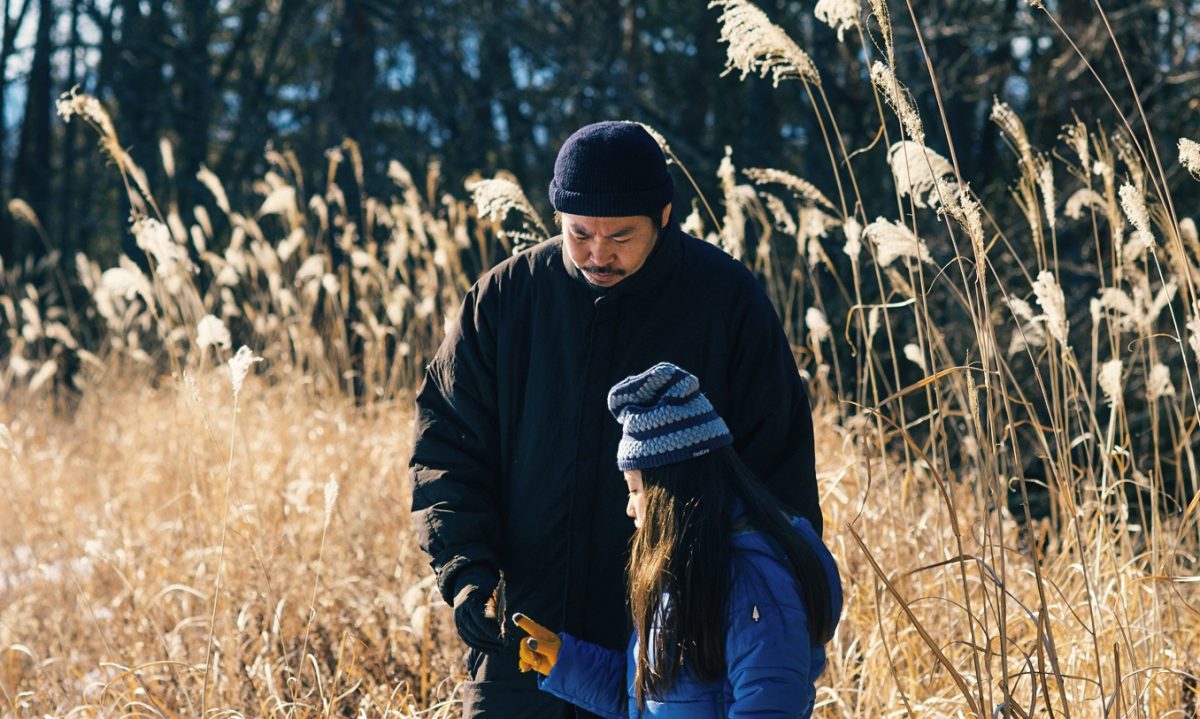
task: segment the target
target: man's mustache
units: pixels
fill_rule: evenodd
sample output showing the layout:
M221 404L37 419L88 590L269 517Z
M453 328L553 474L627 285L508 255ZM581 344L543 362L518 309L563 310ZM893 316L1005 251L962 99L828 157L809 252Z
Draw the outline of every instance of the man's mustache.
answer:
M616 276L623 276L627 273L623 270L620 270L612 266L607 266L587 265L580 268L584 271L590 273L605 273L612 274Z

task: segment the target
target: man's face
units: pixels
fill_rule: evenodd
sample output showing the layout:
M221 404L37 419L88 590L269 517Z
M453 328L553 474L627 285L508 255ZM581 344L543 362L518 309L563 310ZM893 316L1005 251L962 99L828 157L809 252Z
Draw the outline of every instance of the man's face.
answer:
M589 283L601 287L611 287L638 271L654 248L660 228L665 225L671 208L669 204L664 209L657 228L647 216L597 217L563 214L561 218L566 256L583 274Z

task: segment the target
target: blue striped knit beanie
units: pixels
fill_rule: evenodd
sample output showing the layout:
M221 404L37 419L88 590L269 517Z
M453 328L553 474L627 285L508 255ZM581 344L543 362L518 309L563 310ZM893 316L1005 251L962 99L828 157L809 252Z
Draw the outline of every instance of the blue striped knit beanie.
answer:
M562 146L556 158L553 178L549 187L549 199L554 209L562 213L592 217L604 217L646 215L656 217L673 198L673 182L668 170L664 153L652 136L640 124L624 121L607 121L587 125L573 133Z
M645 372L622 380L611 389L608 396L609 409L624 429L618 448L617 465L621 471L638 470L672 464L705 454L713 449L732 444L733 439L728 427L699 388L699 382L695 376L671 363L659 363Z

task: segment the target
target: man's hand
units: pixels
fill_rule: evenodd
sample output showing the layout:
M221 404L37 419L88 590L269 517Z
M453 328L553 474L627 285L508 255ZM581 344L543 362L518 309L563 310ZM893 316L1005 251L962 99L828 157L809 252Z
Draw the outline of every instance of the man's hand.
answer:
M554 633L520 613L515 613L512 618L515 624L531 636L521 640L519 647L519 668L523 673L532 669L545 676L549 675L557 661L558 653L562 643L562 639Z
M494 609L489 603L498 581L491 573L484 569L468 569L463 577L459 580L457 593L454 600L454 617L458 634L468 646L485 653L496 652L503 648L500 624Z

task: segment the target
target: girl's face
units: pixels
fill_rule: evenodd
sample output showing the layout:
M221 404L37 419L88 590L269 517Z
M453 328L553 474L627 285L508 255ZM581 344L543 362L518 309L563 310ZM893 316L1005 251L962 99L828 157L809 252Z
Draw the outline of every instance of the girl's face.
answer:
M645 496L643 491L642 474L640 470L624 471L624 477L627 484L628 494L627 515L634 519L635 527L640 529L642 525L645 511Z

